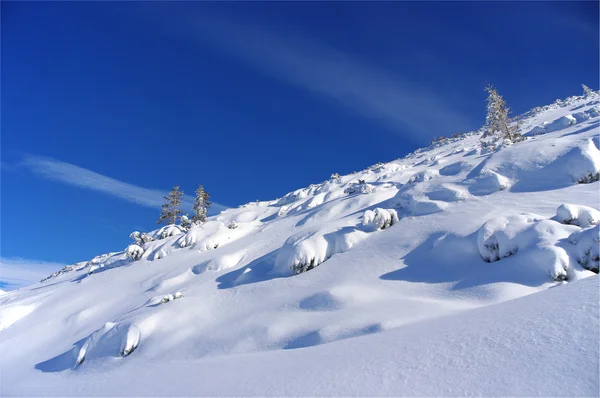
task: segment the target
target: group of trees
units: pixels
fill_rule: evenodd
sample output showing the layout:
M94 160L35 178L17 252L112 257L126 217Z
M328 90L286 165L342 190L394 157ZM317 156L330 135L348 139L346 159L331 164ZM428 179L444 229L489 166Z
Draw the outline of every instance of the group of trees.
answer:
M192 225L201 223L206 221L208 208L210 207L211 203L209 200L210 194L204 190L203 186L201 184L195 191L196 196L192 210L194 214L190 219L188 215L182 215L182 211L180 208L184 192L180 188L179 186L174 186L172 190L164 197L165 202L162 206L161 213L157 221L157 224L174 224L180 219L181 224L188 227Z
M510 110L503 98L493 86L489 85L484 89L488 92L487 105L487 113L482 140L491 139L492 143L501 140L505 142L512 143L520 141L524 139L518 131L519 126L517 121L509 117ZM582 85L584 98L588 98L596 93L585 85Z

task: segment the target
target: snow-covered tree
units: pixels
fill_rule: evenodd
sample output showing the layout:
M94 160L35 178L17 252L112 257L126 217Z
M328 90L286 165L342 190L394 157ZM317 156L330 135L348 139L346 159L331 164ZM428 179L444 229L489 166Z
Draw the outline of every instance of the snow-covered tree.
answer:
M594 91L584 84L582 84L583 91L584 93L584 97L587 98L588 98L594 95Z
M180 226L187 230L188 229L192 226L192 223L187 214L186 215L182 215L180 219Z
M133 240L135 244L139 245L143 244L143 243L141 239L141 233L138 231L134 231L128 236Z
M210 196L204 189L202 185L200 185L195 192L196 196L193 208L194 215L191 222L198 223L205 222L207 215L207 211L211 204L209 200Z
M519 133L517 133L518 127L516 123L511 124L509 116L509 108L502 97L494 87L489 85L485 88L488 93L487 104L487 111L486 122L482 139L489 138L497 140L507 140L511 142L515 142L519 141L521 137Z
M182 212L180 208L181 202L183 195L183 191L179 190L179 186L174 186L173 190L166 196L163 198L167 201L162 206L161 214L158 220L157 219L157 224L165 223L170 224L175 224L177 220Z

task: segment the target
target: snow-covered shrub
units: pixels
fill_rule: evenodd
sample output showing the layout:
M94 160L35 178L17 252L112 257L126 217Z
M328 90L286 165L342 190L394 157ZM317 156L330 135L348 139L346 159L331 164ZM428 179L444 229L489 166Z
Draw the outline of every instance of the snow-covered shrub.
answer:
M591 275L585 268L594 268L590 266L582 267L596 257L589 247L593 242L593 232L588 232L584 235L576 233L580 231L578 226L562 224L554 220L542 219L529 214L514 216L500 217L490 220L483 225L478 232L477 240L479 252L483 259L488 262L495 262L516 255L521 258L512 264L516 264L524 270L531 268L545 271L554 281L573 280ZM564 245L567 240L577 246ZM595 240L598 233L596 229Z
M600 152L591 139L585 140L585 142L574 148L564 155L559 166L572 177L573 181L579 183L590 183L598 181L600 177Z
M174 295L174 299L178 299L183 297L182 293L180 292L176 292Z
M181 226L171 224L163 227L157 232L157 234L161 239L165 239L165 238L182 234L185 232Z
M134 261L139 259L143 256L144 252L144 249L140 246L136 244L133 244L128 246L125 250L127 257Z
M366 210L363 216L362 224L365 229L369 231L382 230L389 227L400 220L399 219L396 211L392 209L387 209L377 208L373 210Z
M162 304L166 303L170 301L174 300L174 297L175 298L173 294L168 294L167 296L166 294L160 302Z
M138 245L142 245L143 243L141 237L141 233L138 231L133 231L129 236L134 242L134 243Z
M140 238L141 242L143 243L147 243L153 241L154 239L150 236L145 233L141 233Z
M339 173L333 173L330 177L331 180L336 180L340 178L341 177Z
M407 183L408 184L413 184L415 183L427 181L439 175L438 171L434 169L428 169L417 173L410 177Z
M584 228L598 224L600 221L600 211L590 207L580 205L562 204L557 208L556 218L560 223L567 224L576 225Z
M586 184L599 181L600 179L600 172L594 173L596 174L589 173L586 175L581 176L577 181L580 184Z
M358 229L353 227L342 228L332 227L334 228L319 229L308 231L303 231L289 238L278 252L275 261L275 269L282 274L287 274L291 271L295 274L299 274L310 270L316 267L331 257L332 255L345 252L358 242L364 240L368 235L367 233Z
M230 229L236 229L238 228L238 224L234 221L232 221L226 226Z
M192 223L188 216L186 215L182 215L180 219L180 225L183 229L187 231L188 229L192 227Z
M348 187L344 190L344 193L351 195L352 194L360 193L364 194L368 194L373 192L373 186L369 184L368 184L363 180L359 180L359 183L353 183Z
M569 242L577 247L577 262L584 268L598 274L600 266L600 255L599 251L600 243L600 224L596 224L595 226L575 232L569 236Z

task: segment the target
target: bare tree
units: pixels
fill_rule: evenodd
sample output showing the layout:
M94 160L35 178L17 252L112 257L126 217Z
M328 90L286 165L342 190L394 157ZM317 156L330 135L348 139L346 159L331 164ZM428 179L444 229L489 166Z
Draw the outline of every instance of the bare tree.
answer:
M179 186L174 186L172 191L170 191L168 195L163 198L167 201L162 206L161 213L159 219L157 220L157 224L165 223L168 224L175 224L177 220L180 216L182 212L180 208L183 191L179 190Z
M487 104L487 112L485 130L481 138L487 138L504 139L513 142L518 142L521 138L520 133L517 133L518 127L517 123L511 123L509 116L509 108L502 97L494 87L489 85L485 88L488 93Z

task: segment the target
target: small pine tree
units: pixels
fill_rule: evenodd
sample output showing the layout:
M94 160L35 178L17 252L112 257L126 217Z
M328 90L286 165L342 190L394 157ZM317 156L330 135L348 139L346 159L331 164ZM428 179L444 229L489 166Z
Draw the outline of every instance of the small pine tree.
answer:
M594 91L589 88L589 87L584 84L582 84L583 92L584 92L584 96L585 98L589 98L589 97L593 96L594 92Z
M182 212L180 208L183 191L179 190L179 186L174 186L172 191L166 196L163 198L167 201L162 206L161 213L159 219L157 220L157 224L165 223L168 224L175 224L177 220L180 216Z
M486 138L490 137L496 139L504 139L512 142L516 142L520 140L520 134L517 132L518 128L517 124L510 125L509 111L510 111L503 98L493 86L489 85L485 88L488 93L487 104L487 112L485 128L482 138Z
M200 185L195 192L196 192L196 196L193 208L194 215L191 222L197 223L201 223L206 221L207 211L211 204L209 200L210 196L204 189L202 185Z

